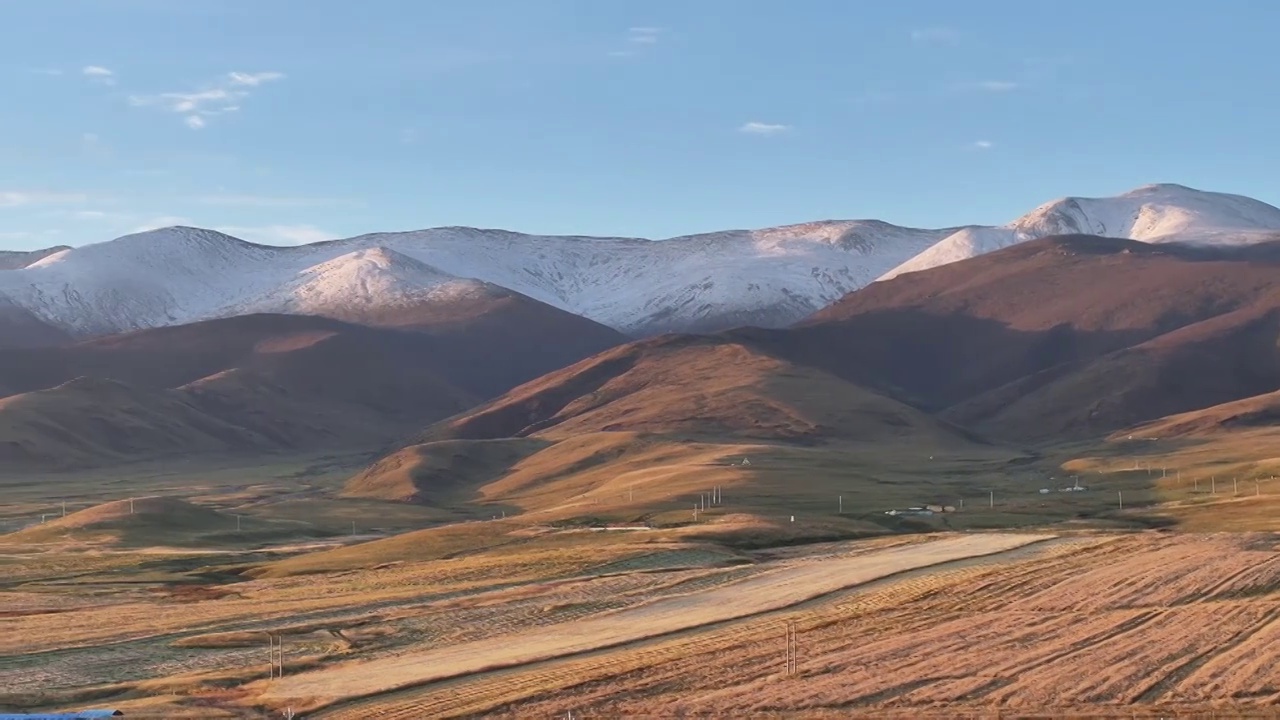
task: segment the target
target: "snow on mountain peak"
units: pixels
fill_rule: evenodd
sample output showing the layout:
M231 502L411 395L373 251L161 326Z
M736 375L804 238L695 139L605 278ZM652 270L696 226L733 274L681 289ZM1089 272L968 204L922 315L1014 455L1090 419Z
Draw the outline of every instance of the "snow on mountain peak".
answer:
M447 302L503 288L633 334L711 330L742 324L788 325L874 280L967 258L1032 238L1065 233L1091 233L1149 241L1250 242L1280 233L1280 209L1242 196L1205 192L1179 185L1157 183L1110 198L1063 197L1001 227L968 226L934 230L900 227L876 220L821 221L754 230L731 230L659 240L614 237L546 236L464 227L373 234L294 247L258 246L215 231L184 227L164 228L50 254L35 262L26 257L0 274L0 295L50 324L77 334L107 333L254 312L286 312L356 317L382 308Z
M457 292L483 285L477 281L459 278L382 245L350 252L303 269L291 280L261 296L232 309L232 313L243 312L265 312L321 314L337 309L350 310L379 306L403 305L426 299L447 289Z
M887 273L879 279L888 279L904 273L922 270L975 256L1024 241L1053 235L1086 234L1129 239L1147 242L1174 242L1235 244L1275 239L1280 229L1280 208L1243 196L1197 190L1186 186L1166 183L1146 185L1113 197L1103 198L1066 197L1045 203L1015 221L999 227L976 227L962 229Z

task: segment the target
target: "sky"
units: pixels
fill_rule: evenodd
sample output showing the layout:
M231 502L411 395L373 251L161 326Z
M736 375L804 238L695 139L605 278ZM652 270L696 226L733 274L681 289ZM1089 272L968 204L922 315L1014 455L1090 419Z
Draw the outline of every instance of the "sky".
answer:
M1158 181L1239 194L1280 205L1280 106L1273 46L1280 4L1242 0L1201 3L1078 0L1068 5L1008 0L861 2L841 0L0 0L0 250L87 244L142 230L176 224L215 228L248 240L283 245L375 232L462 225L537 233L653 237L831 219L875 218L916 228L1005 223L1049 200L1067 195L1106 196Z

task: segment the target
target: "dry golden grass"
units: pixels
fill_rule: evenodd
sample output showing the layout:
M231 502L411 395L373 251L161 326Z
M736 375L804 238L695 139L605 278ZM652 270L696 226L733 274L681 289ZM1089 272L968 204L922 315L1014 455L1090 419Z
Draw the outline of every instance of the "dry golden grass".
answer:
M1268 711L1280 697L1268 669L1280 623L1280 573L1274 536L1128 535L1065 538L1002 555L909 572L788 610L599 652L489 671L339 705L312 717L342 719L486 716L503 718L556 717L570 710L585 717L674 717L682 714L739 717L995 717L1167 717L1179 712L1218 712L1218 716L1245 717ZM797 675L785 676L783 651L786 620L798 629Z
M272 681L261 697L275 706L291 705L310 710L350 698L389 692L405 687L584 652L664 635L791 606L834 591L894 573L979 555L993 554L1048 538L1034 535L970 535L844 559L837 556L809 562L797 562L718 589L657 601L595 619L576 622L570 632L554 627L374 661L352 663Z

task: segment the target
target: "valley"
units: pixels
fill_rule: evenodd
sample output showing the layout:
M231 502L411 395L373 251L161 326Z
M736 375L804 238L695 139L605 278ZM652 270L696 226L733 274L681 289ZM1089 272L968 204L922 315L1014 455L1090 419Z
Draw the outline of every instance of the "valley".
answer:
M793 325L636 338L530 297L486 286L326 316L265 311L0 350L0 709L32 711L110 705L136 718L645 716L983 716L1163 716L1232 707L1263 711L1280 700L1262 668L1280 599L1275 573L1280 433L1273 424L1280 257L1267 242L1226 248L1074 235L1041 238L869 285ZM404 262L386 252L361 257L390 267Z

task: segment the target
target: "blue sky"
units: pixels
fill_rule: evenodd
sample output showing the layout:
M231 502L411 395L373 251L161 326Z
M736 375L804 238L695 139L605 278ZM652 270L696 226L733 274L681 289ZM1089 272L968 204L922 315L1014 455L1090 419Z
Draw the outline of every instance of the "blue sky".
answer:
M247 239L284 244L377 231L464 224L529 232L657 236L835 218L873 217L914 227L1007 222L1040 203L1064 195L1110 195L1152 182L1175 182L1280 203L1280 108L1274 47L1280 4L1246 1L1186 4L1140 0L1054 4L1018 1L876 3L832 0L0 0L0 249L101 241L142 228L180 223L224 229Z

